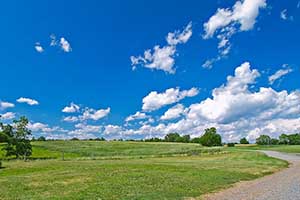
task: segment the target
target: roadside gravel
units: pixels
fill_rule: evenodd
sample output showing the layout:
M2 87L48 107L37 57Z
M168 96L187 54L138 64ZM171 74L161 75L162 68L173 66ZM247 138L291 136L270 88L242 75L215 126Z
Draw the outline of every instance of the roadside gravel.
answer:
M208 195L203 199L210 200L300 200L300 156L295 154L289 154L272 151L260 151L267 155L273 157L288 161L290 163L290 167L272 175L268 176L252 181L245 182L238 184L234 187L217 193Z

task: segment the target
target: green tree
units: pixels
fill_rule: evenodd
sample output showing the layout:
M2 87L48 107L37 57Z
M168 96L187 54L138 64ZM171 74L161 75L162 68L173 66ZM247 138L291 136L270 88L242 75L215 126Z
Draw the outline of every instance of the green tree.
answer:
M185 135L180 138L182 138L182 142L185 143L189 143L190 141L190 135Z
M274 145L278 145L279 144L279 140L275 138L272 138L271 140L271 144Z
M200 139L200 143L204 146L222 146L222 139L220 135L216 133L218 132L217 131L216 128L212 127L212 128L205 129L205 133L204 134Z
M270 136L266 135L263 135L259 136L256 140L256 144L261 145L270 145L271 144L271 140Z
M38 141L46 141L46 138L44 136L40 136L37 140Z
M279 137L279 144L284 144L285 145L289 144L289 136L285 134L281 134Z
M7 138L6 145L5 143L4 149L6 152L6 156L16 156L16 158L23 158L25 161L32 153L32 147L30 143L29 136L31 135L31 131L27 128L28 123L28 119L26 117L22 117L18 120L14 120L13 125L9 125L9 124L5 125L1 123L0 125L1 125L2 134L5 134Z
M170 133L165 136L165 141L168 142L180 142L180 138L181 138L179 134L177 133Z
M245 137L240 140L240 144L249 144L249 142Z
M290 134L292 135L288 135L289 140L289 144L292 145L300 145L300 134Z

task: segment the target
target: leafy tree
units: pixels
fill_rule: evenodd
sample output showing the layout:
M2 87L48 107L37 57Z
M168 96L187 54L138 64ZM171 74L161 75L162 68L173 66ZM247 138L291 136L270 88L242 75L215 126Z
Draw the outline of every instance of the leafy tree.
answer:
M271 144L274 145L278 145L279 144L279 140L275 138L272 138L271 140Z
M256 140L256 144L261 145L270 145L271 144L271 140L270 136L266 135L263 135L259 136Z
M281 134L279 137L279 144L284 144L285 145L289 144L289 136L285 134Z
M234 147L235 145L235 143L229 143L228 142L227 147Z
M200 139L201 141L200 137L196 137L192 139L189 141L192 143L200 143Z
M300 134L290 134L292 135L288 135L289 140L289 144L292 145L300 145Z
M218 134L217 133L216 128L212 127L212 128L205 129L205 133L204 134L200 139L200 143L204 146L222 146L222 139L220 135Z
M79 139L75 137L74 137L69 140L73 141L79 141Z
M28 119L26 117L22 117L18 120L14 120L12 125L7 124L7 125L0 124L1 126L2 134L4 134L7 136L7 140L4 149L6 152L6 156L16 156L16 158L23 158L25 161L32 153L32 147L30 143L29 136L31 135L31 131L27 128L28 123Z
M170 133L165 136L165 141L168 142L180 142L180 135L177 133Z
M40 136L37 140L38 141L46 141L46 138L44 136Z
M180 138L182 138L182 142L185 143L189 143L190 141L190 135L185 135Z
M245 137L240 140L240 144L249 144L249 142Z

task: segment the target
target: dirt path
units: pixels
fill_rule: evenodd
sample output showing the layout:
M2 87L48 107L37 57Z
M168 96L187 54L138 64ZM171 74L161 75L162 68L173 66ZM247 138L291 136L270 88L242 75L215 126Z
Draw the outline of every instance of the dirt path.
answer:
M269 156L285 160L291 163L290 167L272 175L261 178L253 181L245 182L238 184L234 187L220 192L215 194L208 195L207 197L204 197L204 199L209 200L300 200L300 156L293 154L287 154L278 152L270 151L261 151Z

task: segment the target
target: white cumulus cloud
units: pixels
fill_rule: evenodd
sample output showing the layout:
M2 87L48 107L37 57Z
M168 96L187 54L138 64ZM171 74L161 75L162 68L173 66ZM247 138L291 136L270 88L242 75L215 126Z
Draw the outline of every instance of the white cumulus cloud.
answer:
M3 110L9 108L13 108L15 105L12 103L8 102L0 101L0 110Z
M79 112L80 108L80 106L72 102L70 105L71 106L67 106L63 108L62 112L67 113L72 113Z
M269 83L272 84L277 80L290 73L293 71L293 70L289 68L287 69L281 69L277 71L268 78L269 79Z
M199 91L197 88L192 88L189 90L182 90L181 92L179 88L171 88L162 93L158 93L157 91L153 91L148 94L147 96L143 98L143 103L142 110L147 111L153 111L158 109L166 105L168 105L179 102L181 100L187 97L192 97L198 95Z
M149 49L145 51L143 56L132 56L130 57L133 68L135 70L137 65L141 65L147 68L161 70L174 75L175 71L176 71L174 67L175 63L175 59L174 59L176 51L176 47L178 44L182 44L187 42L190 38L192 35L192 23L189 23L184 29L183 31L178 31L178 30L174 32L168 33L168 36L166 38L168 45L161 47L158 45L154 46L153 50Z
M184 115L186 110L185 111L185 107L181 104L178 104L174 106L167 110L164 114L160 119L163 120L169 120L178 118L183 115Z
M254 26L256 22L256 18L257 18L259 14L259 10L265 8L267 4L266 5L266 0L245 0L241 1L237 1L232 8L219 8L214 15L210 17L208 21L203 25L205 33L203 37L204 39L208 39L213 37L217 31L217 39L219 40L218 47L218 51L219 55L215 58L208 59L202 66L205 68L211 68L214 63L220 60L224 57L228 55L231 49L231 45L230 41L231 37L239 31L246 31L251 30Z
M30 98L19 97L21 98L17 99L17 102L20 103L25 103L32 106L34 105L38 105L40 103L38 101Z
M9 120L15 118L15 113L11 112L6 112L8 113L0 114L0 119L7 120Z

